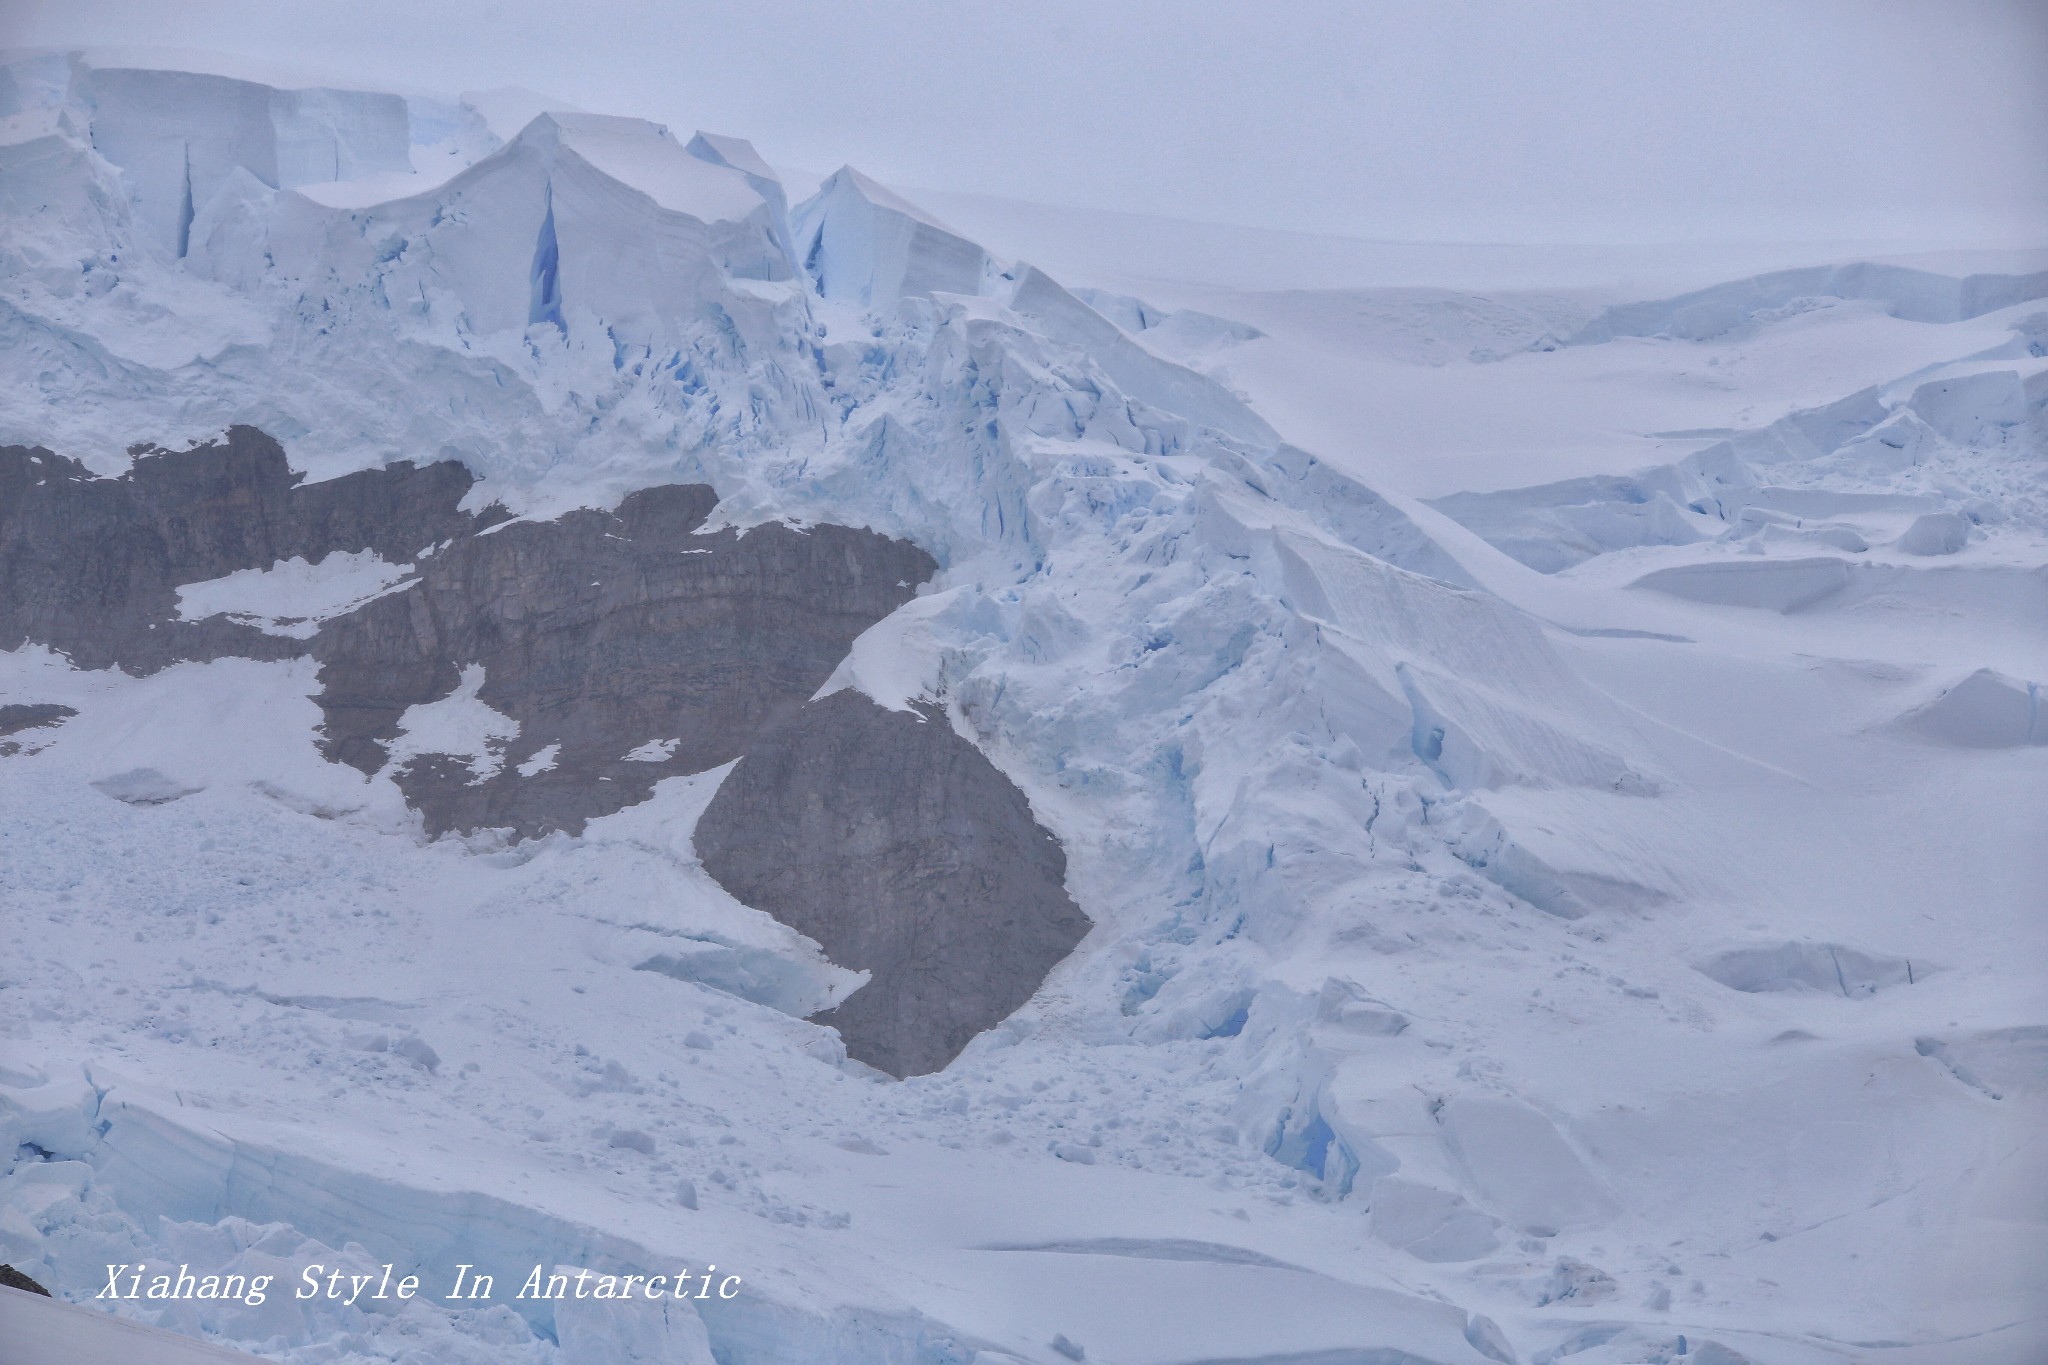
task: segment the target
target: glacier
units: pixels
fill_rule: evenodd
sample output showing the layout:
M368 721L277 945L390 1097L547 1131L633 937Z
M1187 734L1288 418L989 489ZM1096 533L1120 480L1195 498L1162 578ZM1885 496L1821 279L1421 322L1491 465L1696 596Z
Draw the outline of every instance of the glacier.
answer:
M327 761L318 666L291 632L427 601L410 574L457 540L452 505L417 546L339 549L167 585L180 620L233 627L244 653L98 657L31 624L0 653L0 871L11 941L0 1087L0 1257L83 1300L104 1262L207 1257L223 1265L651 1269L717 1260L746 1291L663 1319L537 1305L121 1309L277 1361L1157 1362L2015 1362L2041 1356L2040 1062L2041 682L2048 674L2048 399L2039 268L1951 274L1877 263L1768 275L1655 302L1401 293L1367 299L1075 283L997 255L851 166L798 202L746 140L536 103L311 90L39 52L0 66L0 438L89 479L141 478L246 427L276 440L303 491L372 471L460 464L459 511L506 547L675 484L715 490L699 536L884 537L929 558L803 703L971 747L1055 840L1086 937L943 1067L895 1080L814 1017L877 981L734 892L696 839L737 766L684 771L703 734L635 733L646 794L568 827L431 829L400 769L434 756L508 785L584 780L489 701L481 658L402 714L387 766ZM1573 467L1487 446L1462 488L1434 485L1396 412L1305 406L1307 388L1413 395L1422 424L1569 384L1604 395L1618 436ZM1826 374L1749 419L1695 376L1834 335L1860 337L1854 383Z

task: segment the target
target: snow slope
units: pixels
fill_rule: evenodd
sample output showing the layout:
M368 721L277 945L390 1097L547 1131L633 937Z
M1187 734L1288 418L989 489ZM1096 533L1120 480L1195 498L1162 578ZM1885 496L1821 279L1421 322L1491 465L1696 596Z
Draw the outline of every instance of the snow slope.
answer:
M574 838L425 841L394 780L321 761L311 664L222 658L141 675L85 670L33 643L0 655L0 885L8 905L0 1256L81 1300L116 1261L477 1267L730 1268L745 1292L651 1318L583 1303L123 1307L274 1360L1150 1362L2027 1362L2046 1355L2044 1158L2044 754L2034 710L2048 667L2040 332L2024 271L1955 309L1904 308L1858 273L1725 287L1714 315L1559 291L1077 291L987 250L850 168L795 207L745 142L561 110L310 91L41 55L9 65L0 176L0 436L120 471L132 452L261 425L313 479L402 458L459 458L516 514L539 518L667 481L712 483L722 524L843 522L914 540L942 566L929 588L858 641L834 680L898 709L927 700L1020 786L1067 851L1069 889L1096 927L1028 1005L936 1075L884 1081L803 1016L854 985L807 940L729 895L698 865L690 834L724 770L673 779ZM285 627L405 584L353 558L181 586L186 605ZM471 687L407 717L407 744L488 763L496 720Z
M134 1365L142 1360L165 1365L249 1365L258 1358L192 1340L111 1315L99 1314L34 1294L12 1289L0 1294L0 1337L6 1338L0 1359L25 1362L63 1360L75 1365Z

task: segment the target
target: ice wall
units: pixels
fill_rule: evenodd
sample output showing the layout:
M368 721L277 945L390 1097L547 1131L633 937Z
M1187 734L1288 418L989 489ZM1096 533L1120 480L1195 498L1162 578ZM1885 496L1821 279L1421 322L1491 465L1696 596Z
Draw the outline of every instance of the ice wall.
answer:
M798 206L791 225L800 261L824 297L882 308L901 298L940 292L977 294L992 262L981 248L849 166L830 176L813 198Z
M230 78L171 71L88 67L79 74L77 97L89 111L93 147L123 171L139 218L159 245L180 256L187 254L193 217L239 167L273 189L410 169L411 138L406 103L400 96L337 90L282 90Z

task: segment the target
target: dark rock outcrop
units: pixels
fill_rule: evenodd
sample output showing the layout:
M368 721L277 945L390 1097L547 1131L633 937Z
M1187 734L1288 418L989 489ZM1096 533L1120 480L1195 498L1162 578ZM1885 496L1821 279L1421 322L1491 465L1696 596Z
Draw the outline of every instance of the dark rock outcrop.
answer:
M190 622L178 619L176 587L296 557L317 561L333 551L374 551L391 562L410 562L422 549L504 517L502 509L478 518L457 509L474 480L459 463L396 464L310 485L291 470L279 444L255 428L234 427L224 441L179 452L143 451L128 472L116 478L96 478L81 463L38 448L0 447L0 650L37 642L63 652L79 667L149 673L174 662L233 656L275 660L304 652L304 645L222 617Z
M459 510L474 481L459 464L397 465L306 485L267 435L235 427L223 443L142 455L117 479L39 449L0 448L0 651L40 642L84 666L147 673L181 660L317 658L325 755L371 774L388 769L407 708L448 699L462 686L517 727L485 757L411 751L392 774L430 832L506 829L519 839L568 830L647 798L659 780L741 760L711 802L696 835L707 869L736 896L818 940L833 960L873 977L829 1015L854 1056L901 1077L937 1069L1024 1002L1089 928L1064 886L1065 857L1015 787L936 713L891 712L848 690L810 702L861 633L910 599L938 566L922 549L866 530L830 525L704 531L718 498L702 484L643 489L611 512L577 510L545 523ZM296 558L366 550L413 569L412 582L325 621L310 640L269 634L225 616L180 620L177 587ZM111 797L140 806L176 799L196 789L141 768L97 783ZM0 707L0 736L62 722L70 708L47 703Z
M868 531L822 524L801 531L779 523L699 534L717 499L709 486L652 488L629 496L614 513L578 511L547 523L517 523L462 540L421 563L419 583L326 624L317 637L328 755L372 773L384 765L405 708L451 694L465 665L484 666L479 699L520 724L497 773L479 782L466 764L430 758L407 765L396 777L433 832L505 827L526 838L551 830L579 831L588 819L643 800L662 777L699 772L730 761L822 686L860 633L910 599L937 566L921 549ZM655 761L628 760L627 753L657 740L674 746ZM517 768L552 747L552 766L525 776Z
M1065 858L1055 838L1036 823L1026 797L935 710L920 714L889 710L850 690L809 704L753 744L711 801L696 829L696 849L707 870L735 896L817 940L835 963L872 972L872 979L818 1021L837 1025L852 1056L899 1077L941 1069L976 1035L1018 1009L1085 934L1090 923L1064 889Z
M551 522L514 522L496 505L475 516L458 509L474 480L460 464L393 465L308 485L264 432L236 426L224 441L179 452L147 451L119 478L97 478L80 463L37 448L0 450L0 650L38 642L67 654L77 666L147 673L184 659L318 657L322 666L325 753L370 773L382 769L406 707L447 697L467 664L486 668L481 700L520 723L500 770L480 782L465 760L425 754L396 775L432 833L504 826L522 837L581 828L588 819L644 799L659 778L717 767L821 686L859 633L907 600L937 565L919 548L865 531L830 525L697 534L718 499L708 485L670 486L632 494L615 513L577 511ZM221 616L180 620L176 587L286 560L365 550L419 568L416 583L327 624L310 644ZM666 757L648 763L623 756L648 741L675 741ZM516 766L556 744L554 765L522 777Z
M8 756L24 747L20 741L10 741L7 737L29 730L51 728L59 725L65 720L77 714L75 708L55 703L25 703L21 704L0 705L0 757Z
M0 1286L36 1294L46 1297L52 1297L47 1289L30 1277L19 1271L10 1264L0 1264Z

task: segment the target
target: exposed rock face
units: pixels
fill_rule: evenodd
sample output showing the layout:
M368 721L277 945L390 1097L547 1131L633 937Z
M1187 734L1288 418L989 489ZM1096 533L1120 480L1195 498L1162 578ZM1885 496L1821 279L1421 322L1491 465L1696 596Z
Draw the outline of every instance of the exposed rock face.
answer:
M754 744L722 785L697 825L695 846L707 870L733 894L817 940L836 964L873 972L872 980L819 1020L838 1026L851 1055L899 1077L941 1069L977 1033L998 1022L1030 998L1049 970L1079 943L1090 923L1065 891L1065 857L1053 836L1036 823L1025 796L936 712L917 714L884 709L856 692L842 691L807 705Z
M221 617L192 622L178 620L176 587L296 557L315 561L334 551L374 551L388 560L410 561L424 548L489 522L456 510L473 481L460 464L396 465L305 486L275 441L253 428L235 427L225 441L185 451L147 453L119 478L96 478L80 463L38 448L0 447L0 650L38 641L66 654L79 666L149 673L176 661L235 656L272 660L302 652L303 645Z
M75 708L53 703L27 703L0 705L0 759L24 752L33 753L39 746L33 742L39 737L27 732L50 729L62 724L64 720L77 714ZM22 734L20 739L8 737Z
M54 703L26 703L20 704L0 705L0 738L30 729L56 726L66 719L77 714L74 708Z
M937 1069L1025 1001L1089 928L1064 886L1065 858L1020 791L936 713L891 712L850 691L809 703L863 631L909 600L938 566L921 548L868 531L830 525L703 531L718 498L707 485L676 485L635 492L613 512L579 510L548 522L513 521L502 508L461 512L473 479L459 464L395 465L308 486L264 433L236 427L220 444L141 456L127 475L105 479L43 449L0 448L0 650L45 643L84 667L146 673L185 659L317 657L326 755L370 773L389 770L431 833L507 828L520 839L564 830L645 799L659 780L741 760L704 815L696 839L708 870L736 896L820 941L833 960L874 976L823 1021L839 1026L853 1056L901 1077ZM223 615L181 620L177 588L287 561L366 551L412 570L411 582L325 619L310 639L270 633ZM483 752L449 753L407 710L449 703L484 721ZM100 783L107 795L138 806L173 800L194 790L141 768ZM53 703L0 707L0 736L58 724L74 712Z
M480 781L467 765L428 758L407 764L397 778L431 832L508 826L522 837L581 828L588 819L645 799L660 778L705 770L736 759L766 729L797 709L824 683L860 633L906 601L937 566L923 550L867 531L824 525L800 531L781 524L695 535L717 501L709 486L669 486L633 494L612 514L580 510L549 523L518 523L460 541L422 563L420 583L326 624L317 637L329 755L372 773L382 768L406 707L449 696L466 664L484 666L478 699L519 724L496 772ZM627 759L641 745L673 742L665 758ZM524 776L518 769L552 748L552 765Z
M0 1264L0 1286L44 1296L51 1297L48 1290L29 1276L17 1270L10 1264Z

